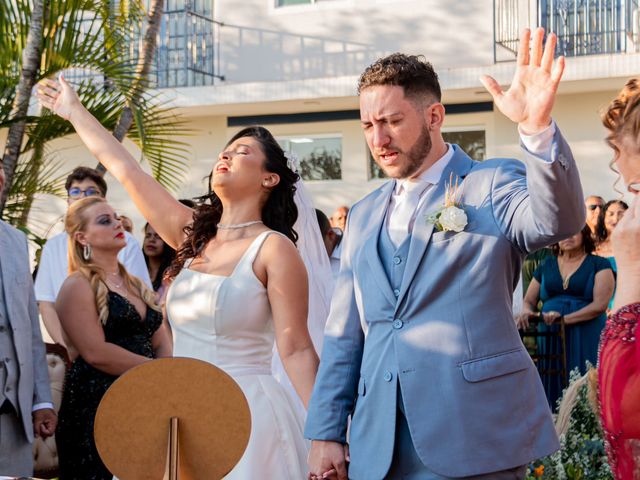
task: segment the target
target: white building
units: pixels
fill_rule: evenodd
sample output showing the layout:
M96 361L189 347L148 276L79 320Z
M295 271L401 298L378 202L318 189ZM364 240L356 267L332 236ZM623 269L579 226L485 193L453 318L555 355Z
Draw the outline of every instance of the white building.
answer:
M352 203L381 183L376 169L372 165L359 120L356 84L361 70L381 56L397 51L424 55L439 73L447 114L445 130L450 141L463 144L475 157L520 156L516 127L495 110L478 77L487 73L507 86L514 71L517 38L522 27L543 25L559 34L558 53L567 55L567 66L553 115L574 151L581 172L585 193L599 194L608 199L618 196L613 187L615 176L608 168L613 154L605 144L599 113L629 78L640 73L638 0L256 0L168 0L159 53L158 84L197 133L185 140L193 146L193 162L180 196L195 196L205 191L204 181L226 141L243 125L265 124L286 147L297 152L305 162L305 174L318 207L330 214L337 205ZM110 181L110 200L141 227L143 222L119 185ZM95 162L74 137L58 142L75 162L92 166ZM60 201L54 208L62 214L65 205Z

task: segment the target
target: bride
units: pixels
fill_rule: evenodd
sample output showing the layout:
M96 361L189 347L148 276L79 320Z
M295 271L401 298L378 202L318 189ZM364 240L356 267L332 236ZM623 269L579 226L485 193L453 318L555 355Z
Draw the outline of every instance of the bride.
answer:
M305 479L307 448L303 436L303 420L292 399L270 373L274 339L287 374L305 407L309 401L319 361L307 329L308 280L305 266L295 245L297 235L293 228L298 213L294 198L298 176L289 166L283 151L270 133L262 127L246 128L235 135L220 154L211 172L208 201L193 210L181 204L148 174L118 141L85 109L68 83L61 76L59 81L47 80L40 84L38 94L41 104L69 121L87 147L123 186L146 219L167 243L178 251L169 273L174 278L167 297L167 312L174 336L174 355L201 359L222 368L240 385L249 403L252 423L249 444L241 460L226 478L233 479L262 478Z

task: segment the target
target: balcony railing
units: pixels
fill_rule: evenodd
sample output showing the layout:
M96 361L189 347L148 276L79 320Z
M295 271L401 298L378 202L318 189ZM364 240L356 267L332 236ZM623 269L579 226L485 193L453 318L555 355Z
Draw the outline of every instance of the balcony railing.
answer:
M213 2L167 1L167 6L170 10L165 11L160 28L156 58L156 67L154 73L155 83L158 88L184 87L212 85L216 78L224 80L223 76L219 73L219 30L221 23L217 22L211 18L211 12L203 6Z
M639 0L494 0L494 61L513 60L517 50L519 34L524 27L543 26L547 32L555 32L559 38L555 55L574 56L635 52L640 51L640 17Z
M224 81L224 76L219 73L219 30L222 24L212 19L211 7L213 3L209 0L165 0L165 10L162 17L157 40L157 47L153 66L150 75L150 85L155 88L169 88L213 85L216 78ZM98 87L110 88L109 79L91 70L74 68L64 73L74 83L91 83ZM135 40L129 43L125 53L134 65L137 61L144 35L144 25L134 26L131 35ZM96 34L96 25L88 14L88 19L78 23L78 35ZM115 5L118 0L113 0Z

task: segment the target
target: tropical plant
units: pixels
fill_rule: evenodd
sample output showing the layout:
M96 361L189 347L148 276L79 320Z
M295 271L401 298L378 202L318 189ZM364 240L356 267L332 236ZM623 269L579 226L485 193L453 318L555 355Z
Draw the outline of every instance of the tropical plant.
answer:
M153 175L167 188L177 189L185 173L189 151L187 144L175 139L190 133L183 121L172 112L157 94L148 90L148 76L153 54L147 43L142 43L142 54L138 48L145 35L148 16L152 15L151 24L158 24L162 12L160 0L154 0L148 15L143 0L118 1L108 0L67 0L63 2L44 2L41 53L35 81L54 76L64 71L66 77L76 88L82 101L106 128L112 130L119 128L118 137L121 141L125 133L140 148L142 159L149 164ZM34 101L26 115L17 111L14 105L22 71L22 61L35 3L25 0L0 0L0 130L9 129L17 122L24 122L24 137L21 142L11 181L6 183L7 201L0 209L3 218L17 226L25 227L39 194L64 195L65 162L61 154L55 152L50 142L72 132L70 124L45 110L36 115ZM5 162L5 171L13 167ZM9 159L6 150L3 160Z

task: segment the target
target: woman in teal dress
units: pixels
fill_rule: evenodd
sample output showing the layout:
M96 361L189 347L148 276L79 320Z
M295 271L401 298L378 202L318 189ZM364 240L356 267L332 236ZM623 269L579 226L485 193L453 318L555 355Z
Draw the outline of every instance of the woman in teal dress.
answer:
M585 361L596 364L600 334L606 322L606 309L614 288L614 276L608 260L591 254L595 248L589 227L585 226L581 232L551 247L554 255L544 260L535 272L525 296L523 314L518 317L519 326L523 326L530 315L537 313L540 301L544 323L538 326L541 331L557 331L559 318L563 317L565 322L567 367L569 371L577 367L585 374ZM553 408L562 390L561 378L544 375L543 382L550 404ZM560 346L549 345L543 337L538 344L538 354L555 354ZM543 365L543 368L559 368L555 365Z

